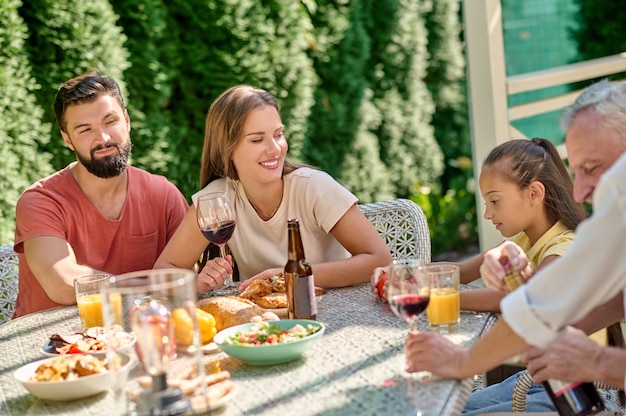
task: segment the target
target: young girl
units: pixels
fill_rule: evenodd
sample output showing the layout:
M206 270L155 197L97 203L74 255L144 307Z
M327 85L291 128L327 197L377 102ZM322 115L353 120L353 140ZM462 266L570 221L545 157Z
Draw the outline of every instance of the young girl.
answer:
M357 198L322 171L291 163L286 160L288 146L276 99L266 91L248 86L235 86L222 93L211 106L207 118L201 170L201 190L192 196L194 202L203 194L218 191L225 191L233 203L236 214L236 225L234 233L228 243L242 279L268 278L282 271L287 260L287 219L298 217L306 258L312 265L316 285L324 287L339 287L367 281L373 268L391 263L391 255L379 234L357 207ZM192 268L208 245L197 224L195 208L192 204L181 225L155 263L155 268L167 267ZM214 258L208 261L197 276L197 290L202 292L219 287L233 270L231 256L226 259ZM243 282L242 289L250 282Z
M562 255L573 241L575 228L586 216L582 206L575 201L573 197L571 178L555 147L550 141L538 138L530 140L513 140L505 142L492 150L485 160L479 179L479 185L486 204L484 218L491 221L504 237L513 240L526 252L535 270L544 267ZM490 289L476 289L461 292L461 309L499 311L499 302L505 296L502 292ZM461 282L468 283L479 278L479 268L483 258L482 254L459 264L461 269Z
M550 141L538 137L531 140L512 140L501 144L492 150L485 160L479 179L480 190L485 201L485 209L484 218L490 220L505 238L510 238L521 246L528 255L535 269L543 267L561 256L573 241L575 228L585 217L584 208L573 199L571 178L555 147ZM486 287L461 291L461 309L499 312L499 302L506 294ZM460 267L461 283L466 284L480 278L479 269L484 257L482 253L458 264ZM375 292L378 276L373 276L372 283Z
M479 180L480 189L486 204L484 218L491 220L503 236L517 243L526 253L535 271L555 260L563 254L573 241L575 227L586 217L581 205L574 201L571 178L555 147L547 140L535 138L531 140L512 140L495 147L485 159ZM471 394L464 410L463 415L473 415L501 411L510 411L513 387L521 371L502 382ZM506 293L487 288L461 291L461 309L499 311L499 303ZM553 411L552 403L542 385L533 385L528 393L526 403L528 412ZM478 271L484 257L480 255L460 264L464 283L468 283L479 276ZM602 345L607 345L607 330L601 330L590 337ZM611 338L608 343L624 343L621 339L615 341Z

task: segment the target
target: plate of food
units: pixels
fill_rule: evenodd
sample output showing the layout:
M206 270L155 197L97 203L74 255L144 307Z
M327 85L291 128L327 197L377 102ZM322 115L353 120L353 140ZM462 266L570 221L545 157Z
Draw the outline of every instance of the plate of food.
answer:
M63 335L59 334L53 334L48 341L41 348L41 352L45 355L51 357L62 355L99 353L107 352L106 336L104 328L100 327L88 328L84 333L76 333ZM120 330L116 332L116 338L121 343L120 350L125 350L132 347L136 340L135 335Z
M238 296L251 301L268 311L274 313L280 317L287 317L288 313L287 306L288 308L284 275L282 273L273 276L269 280L262 279L255 280ZM324 289L315 286L315 294L318 300L325 293Z
M83 398L105 392L112 386L115 378L109 370L106 354L80 354L82 355L59 356L36 361L23 366L14 372L14 377L32 394L40 399L52 401L69 401ZM121 360L121 367L123 374L121 380L125 380L133 363L129 355L121 353L116 354Z
M214 337L214 341L222 351L231 356L237 358L246 363L256 365L267 365L283 363L296 359L320 340L325 330L325 324L312 320L281 320L277 321L266 321L244 324L222 330Z
M202 396L196 396L191 398L191 405L194 413L198 414L202 414L217 410L225 405L235 397L238 391L238 387L231 382L227 383L222 381L222 384L218 383L207 387L208 400L205 401Z
M230 372L220 369L220 360L215 360L205 364L204 389L201 383L193 379L198 376L196 369L179 368L181 374L169 374L167 380L168 386L180 388L185 397L189 400L194 414L204 414L222 407L236 395L238 390L237 386L231 379ZM151 391L152 387L152 380L150 376L145 375L138 378L139 386L145 391ZM138 403L142 397L136 392L136 394L131 394L131 398Z

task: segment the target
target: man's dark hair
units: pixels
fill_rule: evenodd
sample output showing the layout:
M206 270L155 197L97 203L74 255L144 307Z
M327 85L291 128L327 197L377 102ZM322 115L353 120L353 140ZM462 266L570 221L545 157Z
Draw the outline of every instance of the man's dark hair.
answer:
M69 106L78 104L89 103L104 95L108 95L116 99L122 108L124 108L124 101L118 83L110 77L101 74L95 70L88 70L88 71L64 83L58 91L56 95L53 107L57 124L62 131L66 131L65 111Z

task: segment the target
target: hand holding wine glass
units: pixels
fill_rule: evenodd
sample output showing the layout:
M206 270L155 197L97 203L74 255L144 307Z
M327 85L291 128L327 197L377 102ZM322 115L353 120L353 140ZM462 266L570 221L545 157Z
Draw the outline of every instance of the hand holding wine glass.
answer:
M231 202L226 193L222 192L214 192L202 196L198 198L196 206L197 221L200 229L206 238L212 243L216 245L220 248L220 253L222 258L226 258L225 246L231 237L234 231L236 222L234 209ZM214 289L214 293L221 295L228 295L237 294L238 290L233 281L230 274L221 287Z
M394 260L390 266L387 284L387 299L392 311L399 317L405 320L410 326L410 332L416 332L419 315L425 311L428 305L430 297L430 280L428 275L423 268L424 264L421 260L413 259L401 259L399 260ZM416 380L420 382L430 378L431 374L427 372L423 372L409 373L405 370L401 373L404 378Z

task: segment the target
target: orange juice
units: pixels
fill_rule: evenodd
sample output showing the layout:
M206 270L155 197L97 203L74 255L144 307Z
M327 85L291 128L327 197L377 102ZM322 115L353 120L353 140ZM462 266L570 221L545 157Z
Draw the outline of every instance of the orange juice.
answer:
M98 293L83 295L76 299L80 318L84 329L98 326L99 328L104 326L102 311L102 295ZM119 294L113 294L111 297L116 323L121 323L122 310L121 297Z
M434 326L449 326L458 324L460 313L460 292L455 288L450 287L448 288L431 288L429 304L426 311L429 323Z

